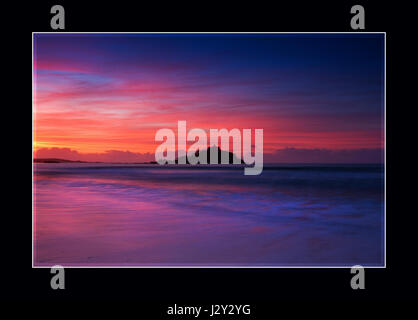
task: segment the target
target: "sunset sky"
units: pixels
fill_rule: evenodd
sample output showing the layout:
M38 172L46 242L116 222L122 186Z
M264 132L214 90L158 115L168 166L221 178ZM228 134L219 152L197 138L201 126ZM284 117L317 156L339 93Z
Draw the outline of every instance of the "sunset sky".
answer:
M162 128L177 129L177 121L186 119L188 128L264 129L264 151L267 162L341 162L380 162L384 139L384 90L384 35L371 34L319 35L277 35L209 34L205 35L109 34L34 34L34 156L62 158L73 160L128 162L154 160L154 151L160 143L154 141L156 131Z

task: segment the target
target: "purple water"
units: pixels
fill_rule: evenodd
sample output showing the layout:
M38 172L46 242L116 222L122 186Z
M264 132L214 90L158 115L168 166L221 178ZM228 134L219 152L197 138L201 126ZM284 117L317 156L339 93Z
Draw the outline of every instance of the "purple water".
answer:
M156 165L64 164L34 164L34 266L49 266L57 264L65 266L352 266L358 264L365 266L384 266L384 180L383 167L378 165L292 166L283 165L266 167L260 176L244 176L242 168L205 168L161 167Z

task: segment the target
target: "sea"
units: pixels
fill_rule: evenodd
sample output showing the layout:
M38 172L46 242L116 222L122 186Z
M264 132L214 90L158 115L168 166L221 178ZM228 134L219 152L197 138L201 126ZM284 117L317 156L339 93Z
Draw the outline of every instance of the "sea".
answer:
M38 266L111 266L156 267L176 266L183 267L291 267L385 266L385 225L384 168L381 164L267 164L259 176L246 176L241 166L208 166L136 164L70 163L33 163L33 265Z

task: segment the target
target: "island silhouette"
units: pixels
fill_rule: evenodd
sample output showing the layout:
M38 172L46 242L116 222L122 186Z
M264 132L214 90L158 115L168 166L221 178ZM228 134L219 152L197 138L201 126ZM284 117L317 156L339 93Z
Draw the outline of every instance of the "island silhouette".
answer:
M221 164L222 155L226 155L226 156L229 162L225 164L234 164L234 159L237 165L238 164L244 164L243 160L238 158L234 153L222 150L220 147L212 146L213 147L208 147L207 149L202 151L203 156L206 158L207 164L211 165L210 164L210 151L217 148L218 150L218 156L216 164ZM177 164L179 163L179 159L182 159L183 161L180 162L184 162L185 159L186 164L190 164L189 160L188 160L187 156L185 156L180 158L176 158L175 163ZM200 150L195 151L195 155L197 158L200 154ZM200 162L197 163L200 164Z
M244 164L244 161L231 152L225 151L218 147L213 146L206 149L202 151L206 160L208 165L210 165L210 150L214 148L218 148L218 155L217 164L221 164L222 155L226 155L228 162L225 164L234 164L234 159L237 164ZM33 161L35 163L104 163L106 162L94 161L90 161L72 160L57 158L34 158ZM191 165L186 155L185 157L177 158L175 160L175 164L179 164L179 158L180 159L185 159L185 164ZM134 164L157 164L157 161L150 161L148 162L128 162ZM197 158L200 154L200 150L197 150L195 154ZM110 162L113 163L118 163L116 162ZM200 162L197 163L200 164Z

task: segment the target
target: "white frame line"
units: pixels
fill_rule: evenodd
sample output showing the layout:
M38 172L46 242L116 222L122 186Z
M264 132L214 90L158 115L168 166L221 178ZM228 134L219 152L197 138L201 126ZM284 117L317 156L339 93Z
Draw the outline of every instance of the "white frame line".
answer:
M386 152L386 77L387 70L386 59L386 32L70 32L65 31L63 32L32 32L32 268L52 268L49 266L34 266L34 200L33 160L34 116L34 70L33 66L34 62L34 35L37 34L383 34L384 36L384 165L384 252L384 266L365 266L365 268L378 269L386 269L387 253L386 251L387 247L386 242L387 238L386 217L386 169L387 165ZM140 269L145 268L168 269L182 268L217 269L226 269L231 268L242 269L315 269L319 268L324 269L330 268L333 269L350 268L353 266L207 266L203 265L191 266L153 266L148 266L64 266L64 268L115 268L119 269L130 268L135 268Z

